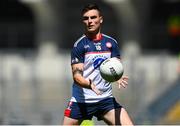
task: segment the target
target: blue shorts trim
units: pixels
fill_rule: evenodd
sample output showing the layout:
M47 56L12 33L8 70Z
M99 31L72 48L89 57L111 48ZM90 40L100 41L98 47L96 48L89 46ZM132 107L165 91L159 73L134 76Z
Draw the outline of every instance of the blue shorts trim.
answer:
M92 119L93 116L95 116L99 119L97 120L103 120L101 119L102 115L103 115L107 112L113 109L119 108L123 107L118 103L116 102L115 98L109 98L102 100L96 103L84 103L70 102L68 103L68 107L66 109L64 113L64 115L74 119L78 119L79 120L84 119L82 120L88 119Z

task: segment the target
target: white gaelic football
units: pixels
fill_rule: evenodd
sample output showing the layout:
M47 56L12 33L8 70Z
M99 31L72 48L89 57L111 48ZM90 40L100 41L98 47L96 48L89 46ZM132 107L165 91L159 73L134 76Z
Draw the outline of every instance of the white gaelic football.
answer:
M123 66L120 60L116 58L109 58L107 59L101 63L100 68L100 73L103 79L104 79L109 82L114 82L118 80L122 77L124 70Z

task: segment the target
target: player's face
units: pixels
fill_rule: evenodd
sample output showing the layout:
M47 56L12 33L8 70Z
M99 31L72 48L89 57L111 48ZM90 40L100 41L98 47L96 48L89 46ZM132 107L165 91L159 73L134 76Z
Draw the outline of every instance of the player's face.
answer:
M101 17L98 11L99 10L90 10L88 11L87 12L83 14L83 22L85 25L86 31L89 33L98 33L100 29L101 23L103 22L102 15Z

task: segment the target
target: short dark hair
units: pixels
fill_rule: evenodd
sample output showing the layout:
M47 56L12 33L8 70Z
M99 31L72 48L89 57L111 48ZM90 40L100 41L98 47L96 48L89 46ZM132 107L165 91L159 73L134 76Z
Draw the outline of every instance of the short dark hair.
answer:
M81 14L83 15L85 13L90 10L98 10L99 11L99 15L101 15L101 11L98 5L94 3L90 3L86 5L85 5L83 9L82 10Z

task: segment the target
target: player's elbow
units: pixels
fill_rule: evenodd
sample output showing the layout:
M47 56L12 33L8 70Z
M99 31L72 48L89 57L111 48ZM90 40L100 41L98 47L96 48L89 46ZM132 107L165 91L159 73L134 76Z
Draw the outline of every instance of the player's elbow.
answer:
M76 74L76 75L73 76L73 80L77 83L81 83L81 77L82 79L81 75Z

